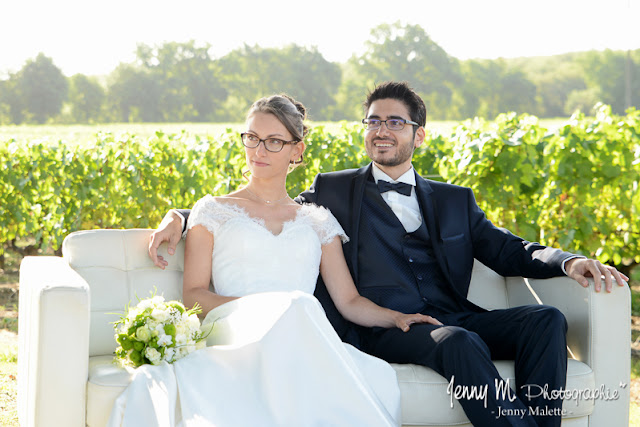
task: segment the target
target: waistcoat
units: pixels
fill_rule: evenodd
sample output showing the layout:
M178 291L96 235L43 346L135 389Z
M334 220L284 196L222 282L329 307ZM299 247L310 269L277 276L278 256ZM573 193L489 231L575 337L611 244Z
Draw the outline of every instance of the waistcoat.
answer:
M374 182L370 179L366 184L360 220L358 244L358 254L359 274L357 286L360 294L370 299L378 305L406 313L414 313L437 314L457 312L462 310L443 274L434 255L428 231L424 219L418 230L408 234L397 217L381 196Z

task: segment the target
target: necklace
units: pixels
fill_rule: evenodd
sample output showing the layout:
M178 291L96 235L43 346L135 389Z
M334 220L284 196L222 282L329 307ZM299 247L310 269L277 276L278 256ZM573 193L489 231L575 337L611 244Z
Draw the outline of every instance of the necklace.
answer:
M269 205L277 203L289 197L289 195L287 194L283 197L277 200L267 200L259 196L254 193L247 187L243 188L250 194L255 197L261 200L267 204Z

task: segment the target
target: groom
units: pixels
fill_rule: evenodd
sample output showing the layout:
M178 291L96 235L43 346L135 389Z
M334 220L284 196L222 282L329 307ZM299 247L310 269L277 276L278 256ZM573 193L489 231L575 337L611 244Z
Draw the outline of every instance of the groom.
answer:
M467 298L474 257L503 276L546 278L566 274L588 287L587 277L594 277L596 291L601 291L602 275L608 292L614 279L622 286L628 278L598 262L526 241L490 223L477 205L470 189L424 179L414 171L411 161L414 150L424 142L425 134L426 108L421 98L405 83L387 82L376 87L365 100L365 148L373 163L360 169L319 174L311 187L296 199L302 203L314 203L329 208L351 238L344 246L345 257L359 292L379 305L407 313L419 312L438 318L444 325L416 324L406 333L396 328L355 329L339 315L320 279L316 293L335 329L344 340L358 343L361 349L390 362L419 364L432 368L456 386L488 387L488 401L461 398L460 403L473 425L560 425L560 416L516 417L496 417L497 409L519 413L530 406L538 406L541 414L558 414L562 406L562 399L526 398L520 386L526 384L548 386L549 390L559 390L565 386L567 360L565 335L567 326L563 315L553 307L541 305L487 311L471 303ZM149 253L159 267L167 264L156 252L161 242L169 240L170 254L180 238L180 219L172 211L151 238ZM498 399L494 384L501 379L491 359L514 359L518 400Z

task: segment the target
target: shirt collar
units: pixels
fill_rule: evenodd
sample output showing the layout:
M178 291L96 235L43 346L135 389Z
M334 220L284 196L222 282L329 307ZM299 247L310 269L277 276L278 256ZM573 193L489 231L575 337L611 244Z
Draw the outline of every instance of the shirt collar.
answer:
M405 183L411 185L415 187L416 183L415 174L413 166L396 180L391 179L388 175L379 168L376 164L372 162L372 175L376 183L381 179L393 183L400 182Z

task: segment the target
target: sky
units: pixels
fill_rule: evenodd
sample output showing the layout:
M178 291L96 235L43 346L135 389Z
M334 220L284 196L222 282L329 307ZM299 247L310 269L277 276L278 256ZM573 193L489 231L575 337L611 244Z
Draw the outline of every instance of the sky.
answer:
M449 54L459 59L535 56L544 56L578 51L611 49L616 50L640 49L640 0L401 0L396 2L376 0L363 1L337 0L311 1L299 0L265 0L259 1L221 0L0 0L0 79L17 70L42 51L68 76L78 73L90 75L107 75L120 63L133 61L136 44L160 45L165 42L185 42L194 39L198 44L210 43L212 57L218 58L245 44L266 47L280 47L292 43L317 48L328 61L344 63L350 56L363 54L372 28L383 23L417 24Z

